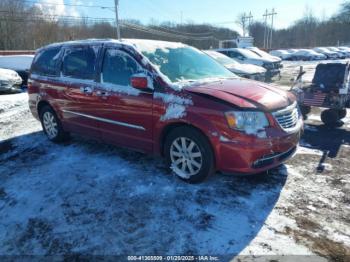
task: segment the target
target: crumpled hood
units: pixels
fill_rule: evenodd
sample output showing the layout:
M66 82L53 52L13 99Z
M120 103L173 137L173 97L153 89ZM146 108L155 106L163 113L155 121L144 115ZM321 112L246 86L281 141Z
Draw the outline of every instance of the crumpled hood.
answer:
M272 111L286 107L293 103L295 99L292 94L286 92L272 86L260 82L236 78L238 79L230 79L220 80L204 83L203 82L198 84L195 83L190 86L185 87L185 90L195 93L209 95L230 103L241 108L256 109L266 111Z

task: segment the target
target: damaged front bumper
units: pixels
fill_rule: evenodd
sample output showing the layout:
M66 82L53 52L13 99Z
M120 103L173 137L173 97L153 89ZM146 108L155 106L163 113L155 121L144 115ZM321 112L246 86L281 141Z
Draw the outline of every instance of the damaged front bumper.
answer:
M263 172L278 166L290 158L293 157L296 152L303 130L301 129L293 133L283 135L270 138L262 139L257 138L250 141L235 141L231 140L221 141L220 146L218 160L218 169L224 173L229 174L255 174Z

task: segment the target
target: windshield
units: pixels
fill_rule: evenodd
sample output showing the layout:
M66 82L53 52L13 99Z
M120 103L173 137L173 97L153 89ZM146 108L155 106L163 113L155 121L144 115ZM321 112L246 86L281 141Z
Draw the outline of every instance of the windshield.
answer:
M196 80L202 80L210 78L225 78L236 77L235 75L207 55L196 49L185 45L177 46L173 46L171 45L167 46L163 44L162 46L156 46L152 48L148 47L143 49L142 46L138 45L139 48L144 55L154 64L159 67L159 70L173 82Z
M253 48L255 49L250 49L250 51L251 51L262 57L269 57L271 56L267 53L257 48Z
M231 66L239 64L239 63L223 54L213 51L206 51L205 53L207 54L216 60L216 61L225 66Z
M253 52L249 50L243 49L237 49L239 53L240 52L243 55L248 58L257 59L259 59L262 58Z

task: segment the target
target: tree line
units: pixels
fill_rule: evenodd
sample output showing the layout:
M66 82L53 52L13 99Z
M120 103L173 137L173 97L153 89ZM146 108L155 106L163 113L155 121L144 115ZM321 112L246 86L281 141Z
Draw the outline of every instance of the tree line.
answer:
M34 5L20 0L0 0L0 50L34 50L49 43L90 38L116 38L116 28L112 19L96 20L83 17L78 19L66 16L62 18L49 16L46 12ZM273 30L273 39L272 48L296 48L322 46L334 46L340 44L350 44L350 0L342 4L338 12L328 19L318 19L310 10L305 13L302 18L286 29ZM142 38L182 42L202 49L217 48L220 40L235 39L239 34L233 30L208 24L196 24L192 23L178 24L167 22L159 24L155 22L145 25L136 20L123 20L121 24L121 33L123 38ZM260 22L253 22L249 28L250 35L254 37L256 46L263 47L265 25Z
M306 10L302 18L298 20L292 25L285 29L273 30L273 38L272 47L273 49L284 48L310 48L318 46L329 46L346 45L350 45L350 0L341 4L339 11L328 19L320 19L316 17L310 9ZM249 28L250 35L255 38L255 44L258 46L263 47L265 26L264 23L258 22L253 22Z
M33 50L50 43L73 40L92 38L116 38L116 29L114 21L111 19L100 20L85 18L77 18L65 16L64 18L56 17L48 15L43 11L34 5L18 0L0 0L0 50ZM123 38L141 38L183 42L187 44L195 46L202 49L207 49L213 47L217 47L220 39L235 39L239 34L233 30L214 26L207 24L176 24L168 22L159 24L154 22L146 26L135 20L125 20L121 22L121 34Z

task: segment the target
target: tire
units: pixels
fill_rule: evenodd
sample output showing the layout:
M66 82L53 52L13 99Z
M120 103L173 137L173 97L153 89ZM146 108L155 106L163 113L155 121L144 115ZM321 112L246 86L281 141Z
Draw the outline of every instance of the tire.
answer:
M306 120L308 118L308 114L311 112L311 108L310 106L306 106L300 105L300 110L304 120Z
M176 176L177 175L182 181L193 184L202 182L207 178L214 173L214 154L211 146L207 138L202 133L191 127L179 127L172 130L166 137L164 148L167 164Z
M50 106L44 106L40 111L39 113L42 126L44 132L50 141L54 142L55 143L60 143L68 140L69 138L69 133L64 131L62 125L55 112Z
M347 110L345 109L340 109L342 110L338 110L339 119L344 119L347 115Z
M339 115L337 110L327 109L321 113L321 119L322 121L326 126L333 127L337 126L337 124L339 121L340 120Z

